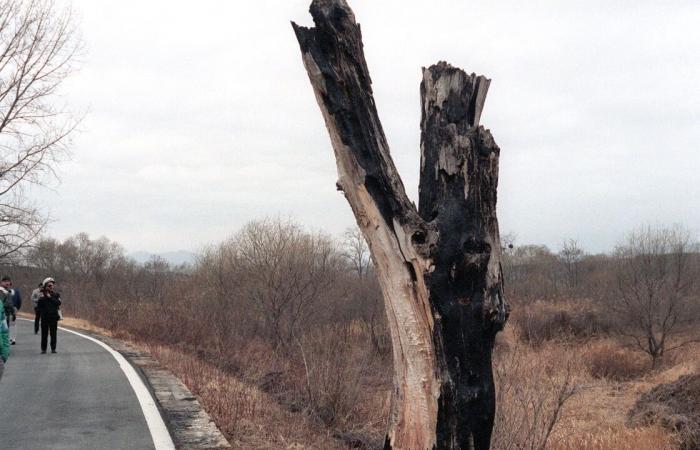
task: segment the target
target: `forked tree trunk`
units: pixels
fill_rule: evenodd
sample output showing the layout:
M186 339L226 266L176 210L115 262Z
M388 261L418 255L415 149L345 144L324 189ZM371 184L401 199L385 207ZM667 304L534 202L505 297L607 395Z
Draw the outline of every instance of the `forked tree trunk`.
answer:
M503 295L496 203L499 150L490 133L478 124L490 80L480 76L470 75L443 62L422 71L421 168L419 209L409 200L396 170L377 114L364 55L360 28L345 0L314 0L310 9L316 28L293 26L301 48L303 60L329 132L338 167L338 188L344 192L371 250L383 295L393 345L394 385L390 423L385 445L386 449L489 449L495 409L491 357L495 336L507 320L508 308Z

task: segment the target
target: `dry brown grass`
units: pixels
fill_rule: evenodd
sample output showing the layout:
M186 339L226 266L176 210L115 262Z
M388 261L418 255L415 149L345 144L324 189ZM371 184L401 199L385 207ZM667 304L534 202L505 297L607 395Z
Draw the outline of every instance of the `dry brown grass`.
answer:
M611 324L593 303L584 301L550 302L537 301L515 310L511 319L511 324L517 332L521 341L534 345L540 345L546 342L553 341L583 340L607 335L611 330Z
M238 349L248 367L244 373L229 370L205 353L191 351L188 347L146 343L140 337L119 332L117 337L148 350L189 387L235 447L255 449L311 449L380 448L388 405L390 386L386 361L369 358L361 350L367 343L360 326L351 326L342 330L331 328L304 337L285 354L274 352L262 343L250 342L250 348ZM495 441L494 449L510 448L535 449L551 417L563 388L575 390L575 395L561 406L545 448L553 450L608 450L669 450L678 448L677 440L667 431L655 426L632 429L626 426L627 413L641 395L655 386L700 369L700 345L691 346L669 359L666 366L654 372L636 373L637 364L646 360L611 338L543 342L538 345L529 345L519 342L517 330L509 326L499 337L495 364L499 383L508 382L510 392L499 397L501 421L505 415L510 422L497 424L496 432L507 430L515 445L504 446ZM63 324L99 333L115 334L81 320L66 318ZM618 372L611 371L617 359L624 359ZM606 369L604 377L591 368L597 365ZM540 436L539 440L528 436L528 427ZM301 354L302 347L306 355L306 365ZM513 424L527 424L515 430Z
M581 387L575 360L565 352L558 352L516 343L506 346L500 345L495 354L495 378L497 394L497 411L492 448L496 450L534 450L546 448L547 443L560 434L569 420L566 405L574 399Z
M561 438L548 447L549 450L674 450L678 449L678 442L669 434L657 426L637 429L626 429L612 428L605 430L600 430L594 434L581 434Z
M555 450L589 449L594 450L638 449L643 450L669 450L678 448L678 442L672 434L658 427L631 429L626 426L627 413L641 395L660 382L694 370L697 365L696 348L676 356L677 364L665 370L633 377L620 381L608 378L597 378L591 375L590 362L591 355L619 353L634 358L634 367L648 367L648 360L610 338L588 340L584 343L576 340L566 342L548 341L535 346L519 343L518 332L508 327L500 337L495 360L497 383L509 390L507 395L499 394L499 420L495 431L503 434L494 440L494 449L541 449L543 433L542 423L547 423L556 411L556 391L561 391L567 370L571 375L570 384L577 392L561 409L545 448Z
M273 397L257 388L241 381L222 370L195 357L164 346L143 346L156 358L182 380L197 397L235 448L256 449L319 449L345 449L328 433L304 415L291 413L279 405Z

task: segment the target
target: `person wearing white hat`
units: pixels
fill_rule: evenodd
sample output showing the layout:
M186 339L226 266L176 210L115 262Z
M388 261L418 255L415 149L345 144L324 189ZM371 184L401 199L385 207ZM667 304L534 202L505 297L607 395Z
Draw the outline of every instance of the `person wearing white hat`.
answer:
M41 323L41 353L46 353L49 334L51 338L51 349L52 353L56 353L57 341L57 326L60 319L60 314L59 310L61 303L60 294L54 290L55 283L53 278L46 278L43 283L42 294L38 301L38 307Z

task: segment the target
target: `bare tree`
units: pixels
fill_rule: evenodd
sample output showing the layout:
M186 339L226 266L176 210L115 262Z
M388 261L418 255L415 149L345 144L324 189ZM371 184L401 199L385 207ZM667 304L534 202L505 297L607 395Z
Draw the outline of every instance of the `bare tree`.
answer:
M358 278L362 279L366 276L371 264L370 253L364 236L358 227L350 227L344 233L342 239L343 250L342 255L356 273Z
M687 229L678 226L658 229L647 227L631 232L623 243L616 250L616 287L612 304L619 317L621 333L632 339L636 346L650 356L653 369L666 352L698 340L697 331L687 327L698 320L698 296L694 289L700 277L698 262L698 244Z
M352 285L350 291L351 302L357 309L356 315L359 316L368 329L373 347L379 354L383 354L389 347L384 335L386 325L384 317L381 294L377 281L376 275L373 270L370 255L370 251L364 236L359 228L353 227L347 229L343 235L342 242L342 255L349 264L357 279L352 279Z
M389 148L379 120L363 50L361 30L345 0L313 0L310 11L315 21L314 29L293 25L300 46L303 60L332 141L339 173L338 188L342 190L370 247L374 266L385 300L385 308L393 344L394 384L391 415L385 448L420 449L488 449L493 425L495 404L491 354L496 333L501 330L508 316L501 274L501 250L496 213L499 149L489 131L478 125L490 80L470 74L442 62L423 70L421 136L421 170L418 208L409 200L389 152Z
M196 282L198 294L208 307L203 310L207 320L211 325L210 329L213 333L213 344L217 346L219 352L235 337L248 336L256 326L255 320L257 316L251 312L257 308L242 293L242 286L246 283L245 268L240 259L236 239L232 238L214 246L204 249L197 259L195 266ZM235 327L231 327L231 323L236 323Z
M550 299L558 295L561 276L560 265L556 255L551 252L549 248L543 245L526 244L516 246L506 252L503 259L504 263L507 286L511 293L515 295L516 299L521 301L525 300Z
M59 278L63 278L65 267L61 252L61 243L53 238L41 238L30 250L27 254L27 261L28 265L37 267L44 270L53 277Z
M560 261L563 263L566 273L567 284L571 289L577 286L579 282L579 266L585 254L577 241L573 239L567 239L562 245L558 254Z
M162 306L164 306L165 298L165 287L168 280L168 276L171 271L171 267L168 261L162 257L157 255L152 255L144 264L143 266L147 279L145 295L154 300Z
M59 10L51 0L0 0L0 257L8 256L25 247L40 234L47 221L27 200L24 189L28 184L42 183L46 176L54 174L53 164L66 149L68 137L75 127L76 121L57 105L57 93L64 79L71 73L80 42L72 22L70 10Z
M510 232L502 235L501 237L502 251L504 258L514 253L516 245L517 236L514 232Z
M265 325L264 329L269 333L277 345L289 345L302 324L313 319L315 308L326 292L332 285L339 271L339 256L334 243L330 238L322 234L308 233L295 224L278 219L253 222L246 225L233 239L236 255L236 261L240 268L245 281L241 283L241 293L249 299L252 305L259 310Z
M63 281L69 281L82 284L91 283L102 293L105 282L114 267L123 266L125 261L124 250L119 244L104 237L92 240L87 233L80 233L61 242L48 238L42 239L27 253L28 264L44 270L47 275L59 278Z

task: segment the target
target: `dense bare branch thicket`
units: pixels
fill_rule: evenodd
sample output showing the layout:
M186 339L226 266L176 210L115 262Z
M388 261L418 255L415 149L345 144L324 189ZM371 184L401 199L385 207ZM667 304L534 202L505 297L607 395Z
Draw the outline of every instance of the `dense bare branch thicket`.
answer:
M510 348L499 348L497 352L495 376L497 381L497 412L492 449L501 450L543 450L564 431L565 406L580 388L573 376L573 360L557 355L542 359L532 359L532 354L517 346Z
M329 305L329 298L337 295L333 291L339 274L346 270L334 241L329 236L305 232L301 227L288 221L266 220L248 224L231 239L218 246L207 250L199 261L197 271L215 290L216 297L228 303L245 301L246 307L254 317L258 332L279 345L289 345L300 332L300 328L308 323L315 323L324 315L323 310Z
M654 369L665 353L700 339L700 333L690 327L700 319L700 308L698 304L697 289L700 273L700 261L698 257L698 244L689 231L681 227L655 229L648 226L630 233L625 241L615 251L615 289L611 296L610 305L620 318L620 332L632 339L637 347L648 354Z
M529 244L517 245L515 235L506 235L503 261L507 292L514 298L514 302L522 304L537 301L553 301L559 299L602 299L609 290L608 280L612 271L612 257L604 254L593 255L587 253L574 238L565 240L556 254L546 246Z
M0 0L0 258L4 258L24 248L39 235L47 220L27 200L23 190L28 184L42 183L47 175L54 175L53 165L66 149L67 139L77 123L57 104L57 95L62 82L71 72L80 43L69 10L61 10L48 0Z

